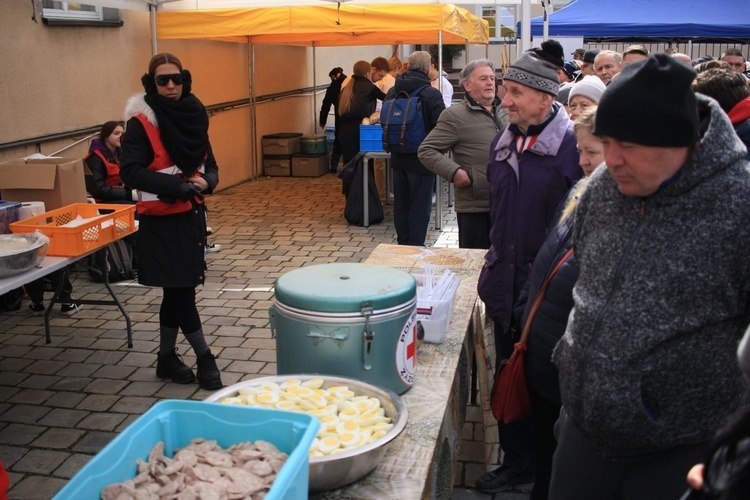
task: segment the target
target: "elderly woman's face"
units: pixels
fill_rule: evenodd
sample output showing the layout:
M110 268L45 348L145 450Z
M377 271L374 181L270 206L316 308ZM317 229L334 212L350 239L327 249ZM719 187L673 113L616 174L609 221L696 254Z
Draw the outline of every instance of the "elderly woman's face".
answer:
M160 64L155 70L154 76L158 94L171 99L180 100L183 89L182 74L178 66L172 63Z

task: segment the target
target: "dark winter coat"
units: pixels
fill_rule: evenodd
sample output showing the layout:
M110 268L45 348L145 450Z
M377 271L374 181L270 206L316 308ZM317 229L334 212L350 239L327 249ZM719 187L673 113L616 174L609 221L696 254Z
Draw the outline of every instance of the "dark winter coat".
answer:
M527 343L528 349L525 360L525 370L528 385L540 396L551 404L561 405L557 368L552 362L552 353L557 343L565 332L570 312L573 307L572 290L578 276L574 253L568 257L548 284L543 300L533 320ZM541 286L566 252L573 246L572 235L575 218L573 214L551 231L537 254L526 285L521 292L513 315L519 317L517 327L519 335L528 319L529 309Z
M569 190L583 174L578 162L579 158L572 122L558 104L553 103L558 111L542 131L534 144L519 156L515 151L515 134L509 126L502 130L492 142L488 173L490 189L490 215L493 223L490 232L491 246L485 256L485 264L480 274L478 285L479 296L486 304L489 316L505 330L509 330L513 307L527 279L533 262L539 249L557 219L557 208Z
M438 119L445 107L442 95L438 89L432 87L428 75L420 71L414 70L408 70L401 74L397 75L395 83L386 96L385 100L395 99L397 93L404 92L410 93L422 86L427 85L419 94L425 120L427 134L437 125ZM433 172L423 166L416 153L398 153L392 152L391 157L392 168L405 170L415 173L433 176Z
M378 99L382 99L386 96L375 84L366 77L353 76L347 85L353 85L353 99L349 110L339 116L339 142L341 147L344 164L348 163L360 151L360 124L365 117L369 117L375 112Z
M563 405L575 424L609 456L629 456L706 442L740 404L746 391L736 359L737 344L750 323L750 173L744 150L727 117L716 102L697 93L701 123L701 139L673 182L646 198L623 195L607 169L599 168L592 174L577 208L573 240L580 273L574 289L575 308L565 334L555 349L553 359L560 372L560 388Z
M335 118L334 125L337 134L340 122L338 110L338 102L342 84L346 77L342 72L336 79L332 81L326 92L322 102L319 117L319 123L322 128L326 123L331 106L333 106Z
M206 218L205 205L194 204L193 209L183 213L165 216L139 216L138 246L138 275L139 283L150 286L167 287L193 287L205 281L206 260L205 255L206 231ZM146 168L152 163L154 156L150 141L142 124L137 118L129 118L127 125L121 160L121 175L124 182L134 188L169 198L179 198L179 187L185 182L174 176L150 171ZM210 194L218 183L218 167L209 144L203 177L210 187L203 194ZM156 123L156 117L143 99L137 96L129 101L126 110L126 116L133 116L140 113L147 117L152 124Z

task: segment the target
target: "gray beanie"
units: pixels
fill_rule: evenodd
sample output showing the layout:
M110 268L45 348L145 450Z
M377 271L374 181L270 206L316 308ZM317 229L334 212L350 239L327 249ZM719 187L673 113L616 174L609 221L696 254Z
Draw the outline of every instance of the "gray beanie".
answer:
M598 104L606 88L606 87L599 77L592 75L585 75L579 82L575 83L570 91L567 102L570 102L575 96L580 95L592 100L594 103Z
M531 49L525 52L508 68L503 77L504 81L513 81L525 86L556 96L560 86L557 70L562 69L564 64L562 48L553 52L549 50L548 42L553 42L559 46L557 42L551 40L542 44L542 49Z

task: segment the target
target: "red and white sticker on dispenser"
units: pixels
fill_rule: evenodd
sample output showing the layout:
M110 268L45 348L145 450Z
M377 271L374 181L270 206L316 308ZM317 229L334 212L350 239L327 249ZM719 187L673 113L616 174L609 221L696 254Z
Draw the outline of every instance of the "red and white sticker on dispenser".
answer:
M417 332L418 324L416 316L416 311L410 315L400 333L397 345L396 354L396 365L399 376L403 383L409 386L414 385L417 363Z

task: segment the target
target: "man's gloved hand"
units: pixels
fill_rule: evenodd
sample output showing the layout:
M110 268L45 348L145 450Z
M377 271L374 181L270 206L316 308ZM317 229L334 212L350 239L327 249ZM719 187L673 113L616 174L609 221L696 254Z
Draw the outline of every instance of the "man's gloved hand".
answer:
M178 198L183 201L188 201L192 199L197 196L200 200L204 198L201 192L199 187L193 184L185 182L180 186Z

